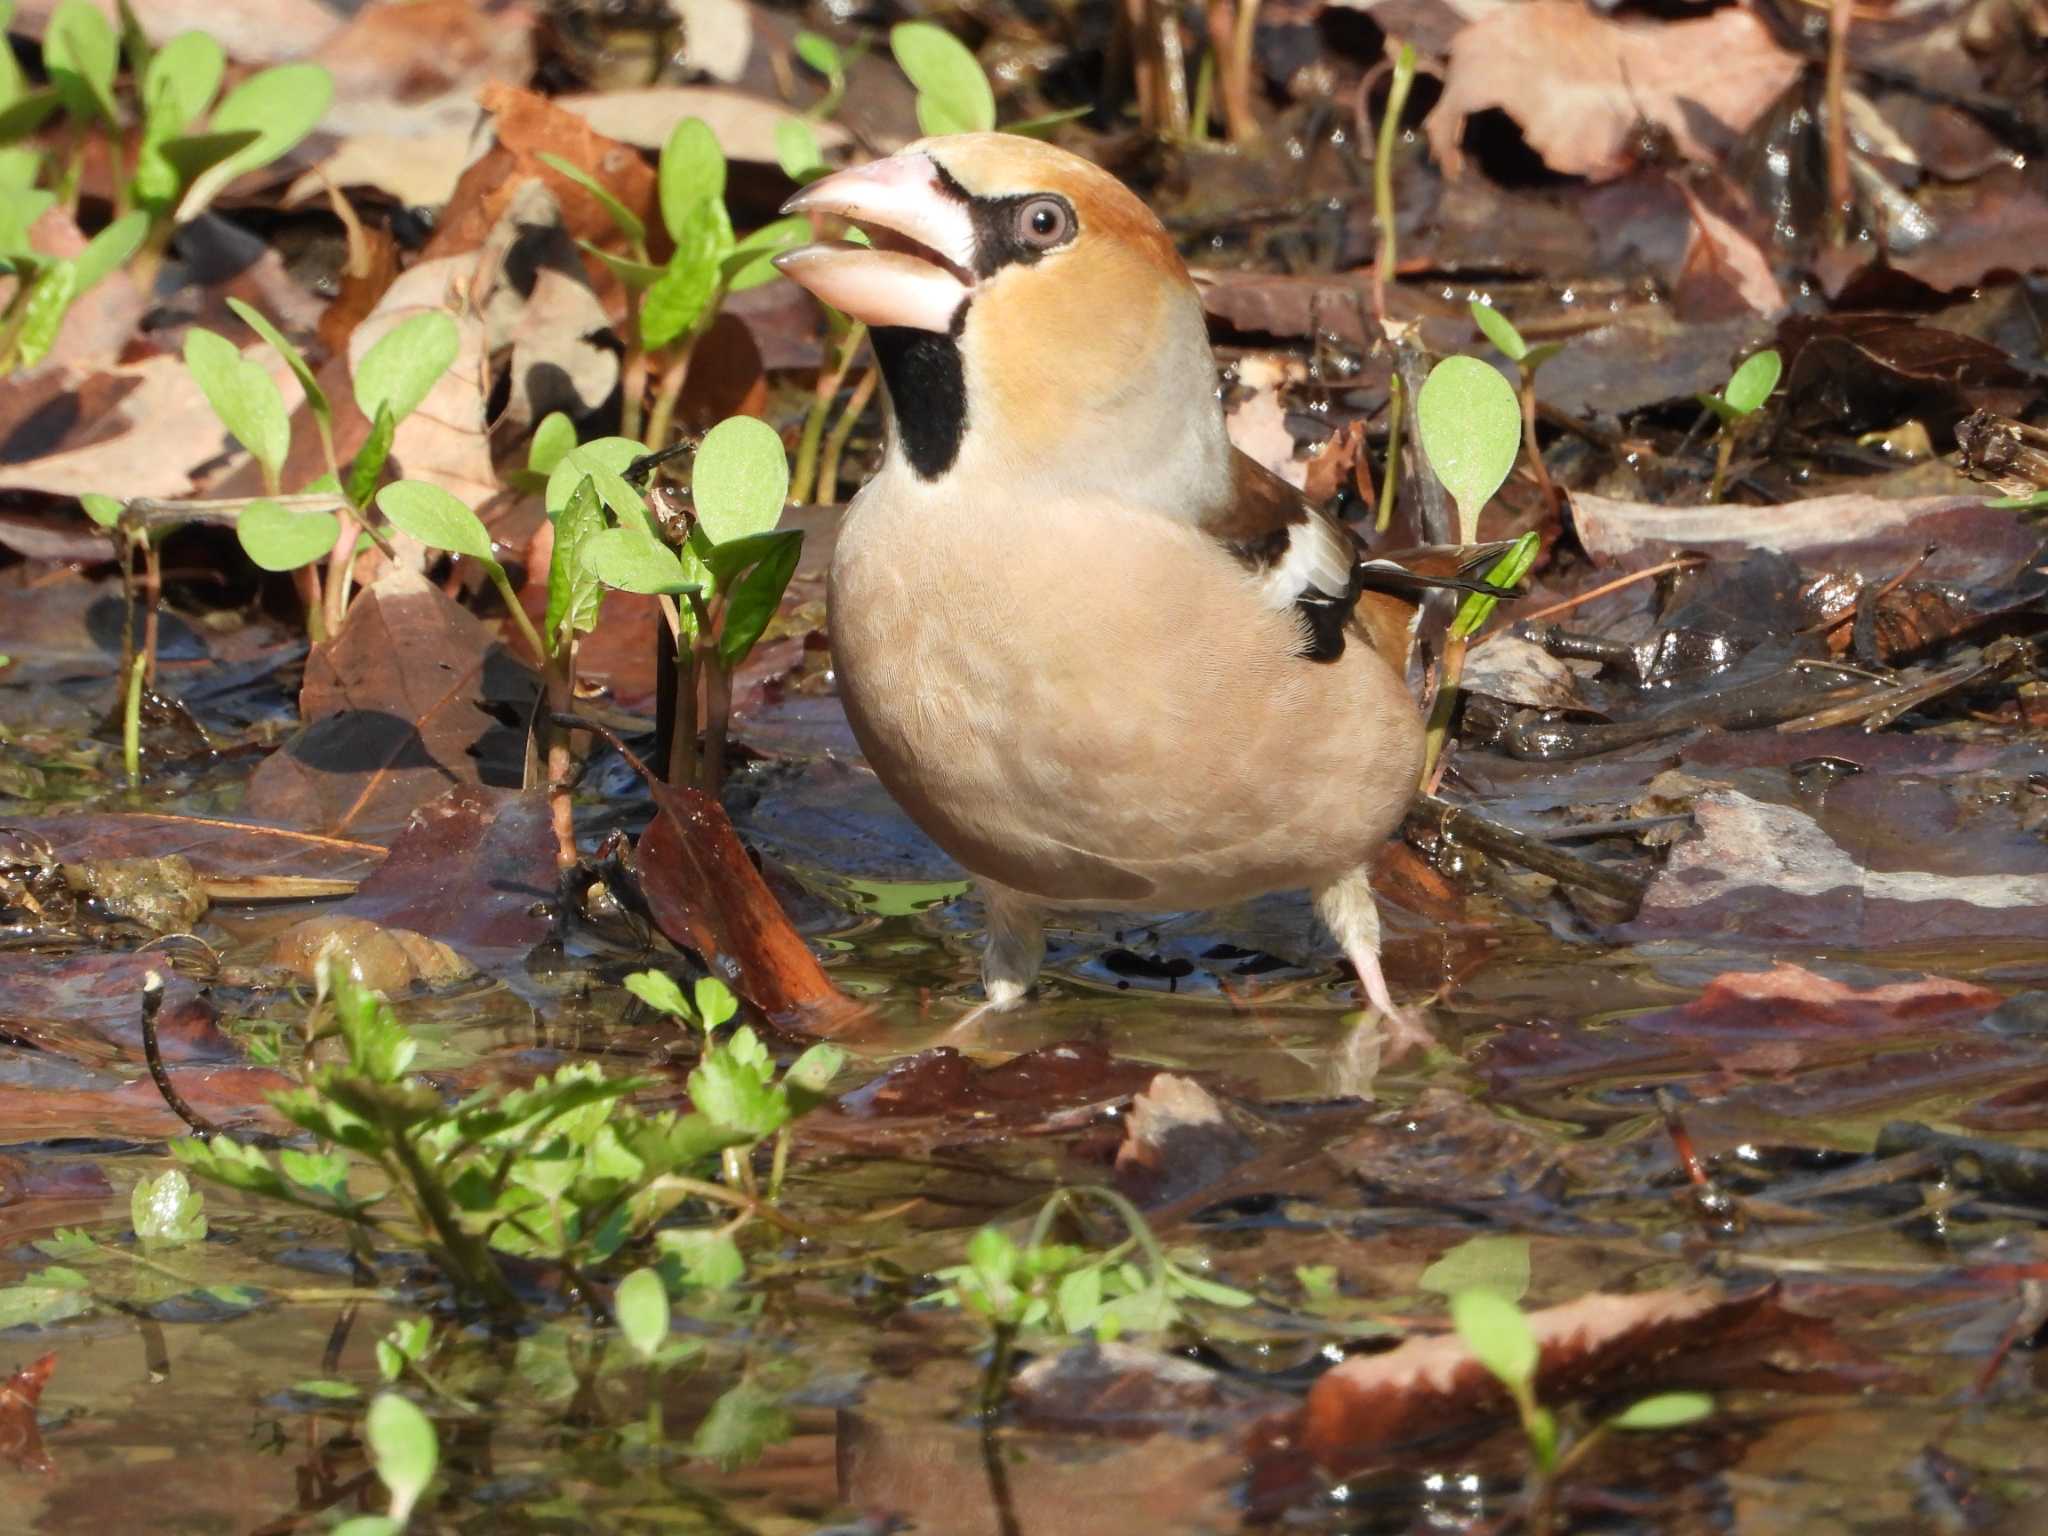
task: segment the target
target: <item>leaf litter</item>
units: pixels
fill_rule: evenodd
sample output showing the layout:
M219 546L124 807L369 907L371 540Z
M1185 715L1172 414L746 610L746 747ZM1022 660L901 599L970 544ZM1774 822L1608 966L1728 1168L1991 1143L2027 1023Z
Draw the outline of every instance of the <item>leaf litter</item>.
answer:
M767 1032L773 1054L833 1034L852 1054L820 1105L797 1122L777 1225L746 1232L745 1304L691 1321L716 1363L663 1394L698 1451L633 1484L619 1425L639 1427L601 1371L577 1420L495 1409L444 1442L444 1516L632 1519L643 1500L729 1523L841 1529L2024 1529L2048 1488L2028 1413L2043 1307L2048 678L2038 649L2048 543L2022 500L2043 486L2041 95L2038 18L2019 8L1852 13L1836 210L1824 46L1779 6L1612 14L1561 1L1245 9L1246 77L1226 46L1216 131L1253 124L1229 154L1172 128L1170 71L1211 41L1156 20L1120 35L1001 7L962 32L993 80L1001 121L1085 109L1053 132L1131 180L1181 237L1224 352L1234 437L1362 527L1389 488L1418 539L1440 493L1415 460L1386 471L1391 383L1404 361L1373 310L1370 153L1401 37L1421 45L1423 84L1395 141L1399 250L1386 316L1409 344L1501 368L1468 306L1488 302L1533 343L1562 343L1536 377L1550 500L1519 463L1478 530L1543 551L1530 591L1479 637L1466 666L1441 803L1383 862L1393 980L1431 995L1446 1049L1376 1080L1336 1052L1356 999L1299 902L1271 900L1232 915L1073 919L1053 933L1048 992L970 1039L955 1036L982 918L963 880L878 791L836 704L823 625L836 498L874 463L880 423L870 402L849 414L845 475L781 524L807 535L781 603L730 679L734 764L719 793L647 782L626 753L659 762L668 596L615 597L585 637L575 695L552 695L536 654L473 561L393 540L325 563L351 597L333 636L308 643L290 578L262 576L242 557L229 511L154 514L155 597L139 547L88 523L77 498L255 496L267 470L225 434L181 359L184 333L219 330L291 412L284 489L344 474L375 434L357 398L372 346L422 316L445 317L456 353L389 437L390 473L452 490L479 518L537 627L558 553L530 453L552 411L574 441L621 428L619 394L641 377L614 205L660 231L655 164L676 123L709 124L731 166L727 203L742 234L772 225L792 134L831 164L921 131L886 37L852 24L806 43L792 16L742 4L195 8L156 0L132 8L156 43L202 25L240 74L324 59L337 95L292 157L222 188L153 278L120 271L63 316L44 360L0 383L0 1474L35 1526L303 1523L355 1496L367 1472L287 1390L317 1377L376 1383L375 1336L422 1304L416 1273L370 1287L333 1231L215 1194L204 1271L224 1239L248 1260L365 1288L336 1309L281 1305L264 1322L204 1291L82 1321L39 1245L65 1226L127 1233L129 1194L186 1126L151 1072L205 1120L255 1138L285 1132L276 1064L338 933L382 973L437 1092L501 1094L576 1063L645 1074L647 1106L680 1107L704 1047L619 984L630 971L726 981ZM1026 1331L1002 1405L986 1412L987 1332L933 1304L934 1277L997 1224L1021 1240L1051 1187L1102 1187L1132 1201L1176 1260L1248 1297L1136 1339ZM734 294L696 342L674 419L690 432L758 414L795 443L832 341L779 284ZM1538 1349L1532 1390L1587 1455L1546 1490L1511 1395L1451 1325L1444 1287L1515 1291ZM75 261L108 218L125 171L96 148L27 237L42 259ZM142 730L142 788L125 788L117 676L154 611L161 700ZM536 724L566 705L589 732L566 865ZM1646 1438L1598 1428L1648 1391L1709 1391L1708 1419ZM1767 346L1784 370L1767 400L1725 422L1702 399ZM113 1315L174 1369L149 1394L118 1391ZM252 302L309 353L324 422L294 372L227 307ZM8 24L32 61L58 7L23 0ZM1116 1252L1122 1232L1071 1211L1057 1238ZM652 514L677 517L677 485L655 484Z

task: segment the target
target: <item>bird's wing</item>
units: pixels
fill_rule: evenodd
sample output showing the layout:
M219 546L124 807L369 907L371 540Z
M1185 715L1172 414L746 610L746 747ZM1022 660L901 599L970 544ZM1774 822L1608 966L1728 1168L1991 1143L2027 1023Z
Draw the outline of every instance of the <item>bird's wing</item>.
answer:
M1321 661L1335 660L1343 651L1348 630L1361 626L1376 649L1398 668L1405 657L1407 629L1414 609L1431 590L1445 589L1513 595L1472 578L1471 572L1507 547L1503 545L1471 549L1427 548L1368 558L1353 533L1317 508L1298 489L1242 452L1233 450L1229 499L1204 513L1199 525L1257 575L1270 606L1298 609L1305 627L1304 656Z

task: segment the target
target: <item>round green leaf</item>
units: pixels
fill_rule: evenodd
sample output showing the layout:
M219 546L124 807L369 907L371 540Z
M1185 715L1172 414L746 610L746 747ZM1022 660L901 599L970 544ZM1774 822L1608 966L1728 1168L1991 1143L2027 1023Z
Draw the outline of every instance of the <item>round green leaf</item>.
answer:
M705 203L723 200L727 171L725 158L712 129L699 118L685 118L676 123L660 155L658 176L659 201L664 224L672 240L682 244L689 224Z
M392 1495L390 1518L402 1527L434 1476L438 1461L438 1445L433 1425L413 1403L394 1392L383 1392L373 1400L365 1416L364 1433L377 1474Z
M1748 415L1760 408L1777 385L1782 373L1782 362L1777 350L1767 349L1753 355L1742 363L1731 376L1723 394L1726 404L1739 415Z
M1480 512L1511 471L1522 440L1520 414L1515 390L1499 372L1475 358L1452 355L1434 367L1416 398L1417 429L1431 468L1458 505L1461 543L1475 543Z
M536 427L530 442L527 467L530 471L543 476L551 473L566 454L577 446L575 424L565 412L555 411L544 417Z
M793 48L798 58L821 75L832 77L842 72L844 67L840 50L827 37L812 31L798 31L793 40Z
M205 111L219 89L224 74L226 59L223 48L209 33L195 30L181 33L166 41L154 54L144 72L142 95L152 134L162 136L182 131Z
M1491 1289L1474 1289L1459 1293L1451 1299L1451 1313L1458 1335L1482 1365L1505 1384L1519 1391L1531 1384L1539 1359L1538 1345L1529 1324L1515 1304Z
M395 421L401 421L418 406L456 359L461 339L454 319L443 310L427 310L407 318L377 340L365 353L355 369L354 388L357 403L364 416L374 419L380 407L388 407Z
M694 584L685 578L678 556L643 529L615 526L592 535L583 552L584 568L606 588L645 594L675 594Z
M267 499L252 502L242 510L236 525L237 537L245 552L260 569L276 572L293 571L324 558L332 551L339 534L339 520L332 511L320 508L287 507Z
M280 472L289 448L290 426L281 391L261 366L243 356L233 344L215 333L196 328L187 333L184 354L187 365L217 415L229 432L274 476Z
M779 521L789 489L789 464L779 433L759 418L736 415L717 424L706 435L697 452L692 471L692 492L699 523L712 543L722 543L772 528Z
M778 164L786 176L799 183L810 180L825 167L816 134L809 122L799 117L785 117L777 121L775 128L775 147Z
M1641 1400L1607 1422L1611 1428L1634 1431L1651 1431L1675 1428L1704 1419L1714 1412L1714 1401L1708 1394L1693 1392L1672 1392Z
M475 513L455 496L438 486L418 481L400 481L384 486L376 495L376 504L393 526L425 545L493 564L497 563L490 537Z
M621 1331L630 1347L643 1361L651 1360L666 1338L670 1327L670 1305L665 1286L658 1272L651 1268L641 1268L627 1275L619 1284L614 1295L614 1310Z
M176 218L181 223L197 216L235 177L276 160L306 136L324 116L333 97L333 81L325 69L313 64L291 64L268 69L249 77L229 92L207 125L212 135L254 130L257 138L195 177L178 207Z
M995 102L989 82L973 52L945 29L929 22L903 22L891 30L891 48L897 62L919 93L917 106L920 126L929 134L993 130L996 121Z
M606 437L569 448L551 468L544 496L544 506L550 517L559 516L585 477L595 479L601 471L620 477L634 461L646 453L646 447L636 440L622 437Z
M79 498L82 508L97 525L104 528L113 528L118 524L123 512L123 504L115 498L99 493L84 493Z
M111 88L119 63L119 40L106 16L87 0L62 0L50 17L43 40L43 63L69 114L82 121L97 116L112 124L117 121Z
M1487 303L1475 300L1470 302L1469 307L1474 322L1499 351L1511 361L1520 362L1527 357L1529 349L1525 340L1505 315Z

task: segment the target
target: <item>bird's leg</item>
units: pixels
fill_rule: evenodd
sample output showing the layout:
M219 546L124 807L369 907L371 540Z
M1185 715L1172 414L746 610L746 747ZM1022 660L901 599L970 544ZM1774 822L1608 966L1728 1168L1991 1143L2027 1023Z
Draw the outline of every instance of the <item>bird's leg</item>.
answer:
M979 884L987 916L987 936L982 958L981 973L988 1005L992 1009L1007 1009L1025 996L1036 983L1045 953L1041 908L1025 896L989 882Z
M1397 1059L1411 1049L1424 1049L1436 1043L1433 1035L1419 1017L1394 1005L1380 962L1381 929L1367 870L1362 868L1314 892L1314 903L1317 914L1335 937L1357 973L1368 1002L1386 1018L1387 1059Z
M978 883L986 914L987 932L980 968L986 1000L969 1011L948 1033L956 1036L973 1030L985 1017L1011 1009L1029 993L1038 978L1045 951L1041 909L1027 897L1007 888L984 881Z

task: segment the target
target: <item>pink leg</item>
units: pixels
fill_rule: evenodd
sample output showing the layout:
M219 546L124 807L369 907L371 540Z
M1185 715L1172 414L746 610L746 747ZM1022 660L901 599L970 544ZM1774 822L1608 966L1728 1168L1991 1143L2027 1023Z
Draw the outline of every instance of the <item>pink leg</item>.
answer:
M1386 1060L1395 1060L1412 1050L1424 1050L1436 1044L1434 1036L1420 1018L1394 1004L1380 961L1380 925L1366 870L1361 869L1315 893L1315 908L1356 970L1366 1000L1385 1018Z

